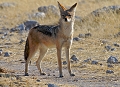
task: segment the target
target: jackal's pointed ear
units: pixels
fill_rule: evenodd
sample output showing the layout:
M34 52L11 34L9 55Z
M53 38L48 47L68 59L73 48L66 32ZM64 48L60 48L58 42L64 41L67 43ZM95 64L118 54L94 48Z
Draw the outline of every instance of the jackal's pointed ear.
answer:
M75 11L77 4L76 2L69 10L70 11Z
M63 6L57 1L58 3L59 8L61 13L67 9Z

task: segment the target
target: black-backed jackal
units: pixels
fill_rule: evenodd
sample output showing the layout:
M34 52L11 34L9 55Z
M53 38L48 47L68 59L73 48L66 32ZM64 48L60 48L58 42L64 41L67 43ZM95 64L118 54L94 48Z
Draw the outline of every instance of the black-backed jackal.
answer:
M59 21L59 25L40 25L33 27L35 28L30 29L26 42L24 54L25 62L26 60L25 67L25 75L28 76L28 64L30 60L34 55L39 48L40 54L36 62L36 65L40 73L40 75L44 75L46 74L42 72L41 68L40 63L42 59L45 55L48 49L49 48L56 47L57 51L58 62L59 68L59 76L62 77L63 77L62 71L61 54L62 47L66 47L65 48L67 63L68 71L70 75L70 76L74 76L75 75L71 73L70 63L69 59L70 53L70 48L72 43L73 37L73 31L74 23L75 17L74 19L76 7L77 3L76 3L69 9L67 9L58 2L59 10L60 8L60 13L61 17Z

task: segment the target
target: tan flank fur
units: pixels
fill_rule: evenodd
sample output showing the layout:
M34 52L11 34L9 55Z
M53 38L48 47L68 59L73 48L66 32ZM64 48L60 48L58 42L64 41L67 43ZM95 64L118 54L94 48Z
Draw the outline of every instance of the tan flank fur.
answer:
M26 60L25 67L25 75L28 76L28 63L29 63L31 58L32 58L38 49L40 52L40 54L36 62L36 65L40 73L40 75L44 75L46 74L42 72L40 64L42 59L45 55L49 47L50 48L56 47L57 51L58 62L59 70L59 76L62 77L63 77L62 71L61 54L62 47L66 48L65 49L67 62L68 73L69 71L70 76L75 76L75 75L71 73L70 62L69 58L70 56L70 49L72 42L73 38L73 34L74 28L73 30L74 24L75 17L74 19L76 7L77 3L76 3L69 9L67 9L58 2L58 4L60 11L61 18L59 20L59 24L57 25L38 25L31 29L30 29L26 42L24 54L25 62Z

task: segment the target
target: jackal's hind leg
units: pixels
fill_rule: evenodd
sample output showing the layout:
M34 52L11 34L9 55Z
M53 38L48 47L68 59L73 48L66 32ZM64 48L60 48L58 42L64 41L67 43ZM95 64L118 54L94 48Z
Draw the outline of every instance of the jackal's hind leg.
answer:
M36 52L38 48L36 44L36 46L32 46L31 44L29 51L29 54L25 64L25 76L29 76L28 71L28 65L30 61L30 60L34 55Z
M30 58L28 58L25 63L25 76L29 76L28 71L28 64L30 60Z
M40 65L41 61L45 55L47 51L47 48L45 46L41 46L40 49L38 60L36 61L36 65L40 73L40 75L46 75L46 74L42 72L41 67L41 63Z

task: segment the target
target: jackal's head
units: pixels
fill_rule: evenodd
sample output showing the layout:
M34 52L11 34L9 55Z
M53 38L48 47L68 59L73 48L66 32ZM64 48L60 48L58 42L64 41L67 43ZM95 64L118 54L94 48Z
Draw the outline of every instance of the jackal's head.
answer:
M60 11L61 19L66 22L70 22L74 21L75 10L76 10L77 3L76 3L68 9L67 9L58 2L58 4Z

